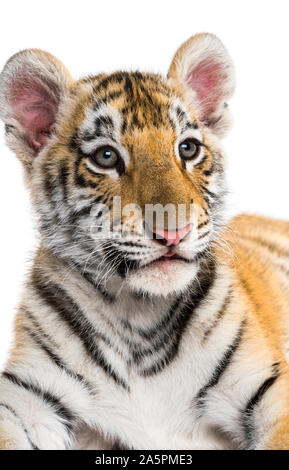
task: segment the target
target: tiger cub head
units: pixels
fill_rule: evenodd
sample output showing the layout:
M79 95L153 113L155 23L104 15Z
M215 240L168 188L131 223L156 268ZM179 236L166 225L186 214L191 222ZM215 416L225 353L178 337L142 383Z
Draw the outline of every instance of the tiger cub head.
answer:
M120 286L124 283L132 292L163 296L186 289L198 274L223 221L223 203L226 190L224 180L224 160L219 139L226 134L230 121L227 100L231 97L234 87L233 66L226 50L218 38L210 34L199 34L189 39L176 52L166 77L150 73L126 72L104 73L75 81L61 62L47 52L35 49L21 51L12 57L5 66L0 79L0 114L5 126L7 144L22 161L38 218L42 244L49 250L86 274L97 283L113 282Z

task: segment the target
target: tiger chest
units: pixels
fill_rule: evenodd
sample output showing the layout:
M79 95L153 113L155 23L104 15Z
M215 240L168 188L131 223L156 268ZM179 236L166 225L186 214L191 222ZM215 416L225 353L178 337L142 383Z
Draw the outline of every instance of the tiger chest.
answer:
M129 390L125 390L104 382L99 392L95 417L97 425L104 433L113 436L121 446L138 449L201 449L205 448L220 449L228 448L229 445L219 433L209 427L202 418L195 399L202 382L202 360L198 366L189 354L185 355L181 352L179 357L175 359L171 365L159 373L149 377L142 377L132 372L128 378Z

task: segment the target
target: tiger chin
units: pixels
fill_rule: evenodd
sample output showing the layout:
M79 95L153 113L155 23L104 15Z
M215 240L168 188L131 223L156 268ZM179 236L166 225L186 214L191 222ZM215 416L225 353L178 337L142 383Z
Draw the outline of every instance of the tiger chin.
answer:
M288 368L289 264L289 223L258 216L242 215L227 223L225 216L226 184L226 164L221 142L230 127L229 101L234 91L234 67L227 51L219 39L211 34L197 34L186 41L176 52L166 77L150 73L120 71L89 76L75 81L61 62L49 53L37 49L23 50L9 59L0 76L0 116L4 123L7 144L22 162L40 237L33 264L28 275L15 322L13 347L0 377L0 449L289 449L289 372Z

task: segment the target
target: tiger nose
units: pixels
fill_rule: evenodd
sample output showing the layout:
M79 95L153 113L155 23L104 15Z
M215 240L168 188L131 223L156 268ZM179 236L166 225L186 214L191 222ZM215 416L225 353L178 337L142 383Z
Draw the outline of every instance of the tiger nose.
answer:
M160 229L154 229L153 232L155 236L154 237L157 241L166 246L178 245L191 230L193 225L189 224L187 226L181 229L177 229L172 231Z

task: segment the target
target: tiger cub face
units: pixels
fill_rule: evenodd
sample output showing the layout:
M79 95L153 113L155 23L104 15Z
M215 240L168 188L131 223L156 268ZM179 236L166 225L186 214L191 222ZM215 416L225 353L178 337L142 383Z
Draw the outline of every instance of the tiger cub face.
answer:
M124 283L133 291L159 295L165 295L185 289L197 274L203 258L207 256L213 239L222 222L222 209L225 191L224 176L224 162L219 140L226 132L229 124L227 102L234 89L233 66L221 42L214 35L200 34L191 38L177 51L166 78L153 74L134 72L119 72L88 77L75 82L61 62L48 53L38 50L26 50L18 53L9 60L1 74L0 112L5 125L7 143L23 162L34 205L37 211L42 242L50 250L98 282Z

